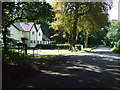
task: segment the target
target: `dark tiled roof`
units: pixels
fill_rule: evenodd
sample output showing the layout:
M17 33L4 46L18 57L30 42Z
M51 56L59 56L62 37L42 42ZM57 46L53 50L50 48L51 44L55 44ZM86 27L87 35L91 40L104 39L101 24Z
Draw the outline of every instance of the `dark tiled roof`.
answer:
M50 39L44 35L43 36L43 40L46 41L50 41Z

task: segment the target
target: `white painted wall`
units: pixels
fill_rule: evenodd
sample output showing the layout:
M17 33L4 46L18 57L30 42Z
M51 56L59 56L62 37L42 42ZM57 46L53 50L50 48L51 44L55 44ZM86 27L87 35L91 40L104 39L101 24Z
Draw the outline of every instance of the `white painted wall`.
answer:
M42 42L43 33L40 27L38 31L36 31L36 30L34 26L33 26L30 32L30 47L35 47L38 43L39 45L41 41ZM32 33L34 30L34 36ZM40 37L39 35L40 32ZM32 41L32 42L31 43L31 41ZM35 42L34 43L34 41L35 41Z
M29 38L29 32L27 31L22 31L23 37L27 38L28 40Z
M45 44L50 44L50 41L42 41L44 45Z
M36 44L40 44L40 40L41 41L44 41L42 40L43 34L43 33L41 29L40 27L37 33L37 39L35 40L39 41L39 43ZM40 37L39 35L40 32Z
M36 40L37 33L35 27L33 26L30 32L30 47L35 47L37 43ZM33 33L34 31L34 35ZM32 42L31 43L31 41L32 41Z
M43 34L42 30L41 29L40 27L38 31L37 32L34 25L29 33L29 31L24 31L16 29L12 24L10 28L7 28L10 30L11 38L14 38L15 40L19 40L20 43L22 43L21 37L27 38L28 39L26 43L28 46L29 47L35 47L36 45L41 43L42 44L47 44L49 43L42 40ZM32 33L34 30L34 36ZM40 37L39 35L40 32ZM31 43L31 41L32 41L32 42ZM39 42L38 43L38 41L39 41Z
M23 38L22 31L20 31L17 29L16 29L12 24L10 28L7 29L10 30L10 34L11 36L9 37L16 39L14 40L19 40L20 43L22 43L21 38L22 36Z
M29 31L22 31L22 33L23 37L29 39L25 41L27 42L25 42L28 46L29 48L30 46L30 37L29 33L30 35Z

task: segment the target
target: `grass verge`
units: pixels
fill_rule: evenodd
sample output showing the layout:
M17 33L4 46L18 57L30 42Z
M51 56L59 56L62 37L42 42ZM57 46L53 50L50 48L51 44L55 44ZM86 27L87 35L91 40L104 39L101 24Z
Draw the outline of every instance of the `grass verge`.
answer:
M13 50L5 51L3 49L2 54L2 66L3 70L2 71L3 79L2 83L3 81L2 85L3 83L3 88L13 88L19 85L24 82L28 79L34 76L39 73L40 73L40 70L45 69L47 69L53 65L57 64L61 62L61 58L62 58L61 56L51 55L35 55L34 57L31 55L25 55L21 54L17 55L19 54Z
M39 50L34 50L34 53L38 54L36 53L43 54L72 54L70 55L75 54L85 53L85 51L80 51L72 52L68 50L54 50L56 49L52 50L48 49L50 50L45 50L41 49L43 50L37 49ZM27 50L29 51L27 52L32 54L33 52L33 50Z
M111 51L115 53L120 53L119 49L117 48L111 48Z

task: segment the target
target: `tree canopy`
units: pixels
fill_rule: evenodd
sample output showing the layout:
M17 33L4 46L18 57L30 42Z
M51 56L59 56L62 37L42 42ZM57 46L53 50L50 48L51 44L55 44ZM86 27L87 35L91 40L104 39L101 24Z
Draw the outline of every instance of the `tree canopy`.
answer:
M120 22L117 20L111 20L110 23L108 30L107 36L106 36L108 40L110 40L112 42L117 42L120 38Z
M55 12L56 13L55 16L56 21L53 22L51 26L53 28L57 30L63 30L65 33L65 35L68 40L70 44L70 49L73 50L74 50L75 44L77 37L78 33L83 30L85 30L87 34L88 35L91 31L92 30L100 30L100 29L105 27L108 20L108 12L107 12L110 7L110 5L108 3L104 2L54 2L56 3L52 3L54 4L52 5Z

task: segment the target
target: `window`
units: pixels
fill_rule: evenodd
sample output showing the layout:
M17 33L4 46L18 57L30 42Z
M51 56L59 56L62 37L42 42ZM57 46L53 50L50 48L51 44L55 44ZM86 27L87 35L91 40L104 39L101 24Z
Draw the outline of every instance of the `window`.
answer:
M32 39L31 42L32 43L33 43Z
M39 41L37 41L37 44L39 44Z
M34 35L34 31L33 30L32 35Z
M36 43L35 39L34 42L35 43Z
M39 35L40 37L40 32Z

